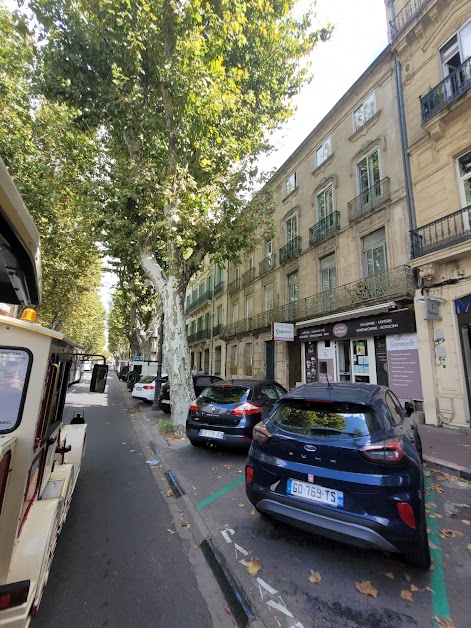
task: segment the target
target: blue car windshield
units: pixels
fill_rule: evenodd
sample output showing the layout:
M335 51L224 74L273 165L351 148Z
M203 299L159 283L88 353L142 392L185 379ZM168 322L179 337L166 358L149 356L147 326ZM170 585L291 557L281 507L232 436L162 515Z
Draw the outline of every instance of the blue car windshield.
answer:
M282 400L270 417L270 422L284 431L295 434L315 439L322 438L342 437L359 438L376 432L383 428L373 409L362 405L339 402L325 402L297 399Z

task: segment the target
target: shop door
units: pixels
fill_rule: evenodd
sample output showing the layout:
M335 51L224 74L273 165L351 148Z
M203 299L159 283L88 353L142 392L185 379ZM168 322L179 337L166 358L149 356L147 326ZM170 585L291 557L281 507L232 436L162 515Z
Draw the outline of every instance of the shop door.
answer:
M266 374L266 379L271 380L275 380L275 360L274 345L274 341L265 341L265 352Z
M470 398L471 384L471 324L460 325L461 333L462 344L463 354L463 359L468 395L468 399Z
M352 378L351 367L351 346L350 341L337 341L337 360L339 377L339 381L344 382L350 382Z
M289 371L288 384L289 388L295 387L297 383L302 381L301 376L301 347L300 343L298 339L286 343L288 346Z
M318 380L317 348L317 342L307 342L305 345L305 381L308 383L317 382Z

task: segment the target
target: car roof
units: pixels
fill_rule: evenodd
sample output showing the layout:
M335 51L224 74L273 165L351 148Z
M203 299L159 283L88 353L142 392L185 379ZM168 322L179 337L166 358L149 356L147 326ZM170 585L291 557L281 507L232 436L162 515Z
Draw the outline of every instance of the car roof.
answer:
M335 382L331 383L311 383L298 386L285 395L282 399L300 399L325 400L363 404L366 405L375 405L383 400L387 387L374 384L342 382Z

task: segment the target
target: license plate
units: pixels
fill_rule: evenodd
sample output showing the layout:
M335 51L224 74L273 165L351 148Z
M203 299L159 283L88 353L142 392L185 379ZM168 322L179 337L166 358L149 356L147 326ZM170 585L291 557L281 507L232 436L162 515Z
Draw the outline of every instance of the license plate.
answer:
M159 402L165 404L170 405L170 401L165 399L163 399Z
M319 485L295 480L290 478L287 482L287 493L291 495L300 497L315 502L337 507L343 507L344 503L344 499L343 492L332 489L329 489Z
M204 429L200 429L202 430L199 430L199 436L211 438L220 439L220 440L224 439L224 432L211 430Z

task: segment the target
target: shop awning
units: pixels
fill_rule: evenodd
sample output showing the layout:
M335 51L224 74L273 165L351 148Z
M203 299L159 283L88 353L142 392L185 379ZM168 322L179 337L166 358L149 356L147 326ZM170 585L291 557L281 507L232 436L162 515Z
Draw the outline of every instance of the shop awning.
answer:
M380 304L372 306L360 308L350 311L345 311L314 319L299 322L295 324L295 328L301 328L325 324L341 320L349 320L349 319L362 317L377 313L386 312L393 309L397 309L397 304L394 302L389 302Z

